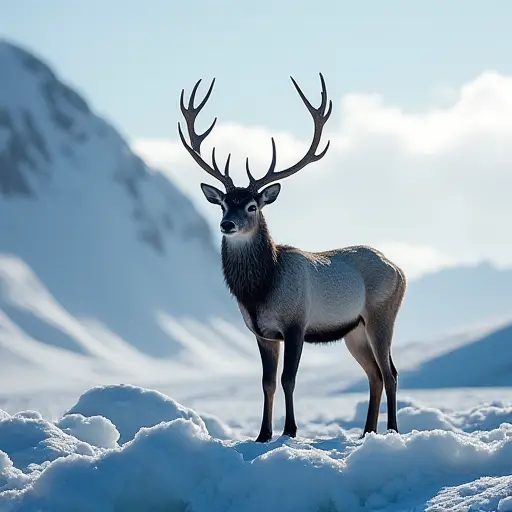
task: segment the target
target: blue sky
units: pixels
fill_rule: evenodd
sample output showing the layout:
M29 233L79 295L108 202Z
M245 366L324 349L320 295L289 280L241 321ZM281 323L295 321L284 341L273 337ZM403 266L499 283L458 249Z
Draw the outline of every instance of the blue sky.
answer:
M267 0L252 3L229 0L182 2L166 0L131 1L1 0L0 35L27 48L46 60L59 76L83 94L94 110L109 119L147 161L161 167L190 196L218 234L219 212L204 200L198 184L206 178L185 152L177 139L179 93L184 86L188 92L198 78L217 78L215 90L198 123L201 131L215 115L220 119L211 137L221 157L233 150L232 176L244 185L243 159L249 154L256 175L265 171L270 157L270 136L276 136L279 165L299 160L311 134L311 122L288 77L293 75L314 104L319 103L319 70L325 77L335 110L326 130L333 143L325 159L285 182L279 200L266 211L276 240L314 250L364 242L382 249L413 275L445 266L486 259L501 265L512 265L512 250L506 236L512 221L512 208L508 192L512 187L512 40L510 27L512 1L437 0L372 2Z
M512 71L512 38L510 34L512 3L501 0L492 2L451 0L363 2L333 0L310 2L292 0L248 2L229 0L183 2L164 0L135 1L131 0L90 0L83 2L64 0L2 0L0 34L26 46L49 60L61 75L72 82L101 113L105 114L130 138L144 138L176 135L175 112L178 96L182 86L190 89L197 78L217 77L215 93L211 100L211 109L223 120L265 125L269 128L290 130L299 135L308 133L309 128L288 77L294 75L310 96L318 93L318 70L325 74L330 95L336 97L349 92L369 93L376 92L408 109L421 109L430 104L443 102L442 94L435 94L444 87L457 87L485 69L493 69L506 74Z

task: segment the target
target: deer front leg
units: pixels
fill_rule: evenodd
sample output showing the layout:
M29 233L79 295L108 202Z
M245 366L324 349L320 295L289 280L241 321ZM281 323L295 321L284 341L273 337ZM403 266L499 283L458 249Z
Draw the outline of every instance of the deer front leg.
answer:
M255 442L268 442L272 437L272 423L274 396L275 395L277 370L280 350L280 342L271 342L257 338L262 364L262 383L264 399L263 413L261 427L259 435Z
M302 327L294 327L288 329L284 336L284 354L283 371L281 379L285 400L285 422L283 435L291 437L296 437L297 429L294 412L293 395L295 387L296 378L302 351L304 340L304 335Z

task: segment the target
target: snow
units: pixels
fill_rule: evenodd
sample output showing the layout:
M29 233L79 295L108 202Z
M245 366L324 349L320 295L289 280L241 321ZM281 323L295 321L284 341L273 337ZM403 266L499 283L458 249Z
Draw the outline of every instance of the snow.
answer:
M512 297L510 290L512 283L512 268L498 268L485 260L477 264L460 265L425 274L419 278L410 281L405 299L396 328L396 338L401 341L437 340L454 333L480 329L502 323L511 323ZM478 293L468 293L467 290L478 290Z
M0 420L0 450L6 453L17 468L25 472L32 465L40 465L66 455L76 453L87 455L92 455L97 452L93 446L63 431L56 425L34 416L20 413Z
M437 429L454 431L458 431L454 424L450 422L449 418L440 410L433 408L427 408L407 407L398 411L397 418L400 422L400 432L411 432L414 430L433 430Z
M512 512L512 496L510 496L500 500L498 506L498 512ZM512 489L509 490L512 492Z
M216 428L211 431L198 413L157 390L130 385L108 386L88 389L63 416L54 421L44 419L35 411L0 415L0 510L8 512L40 510L63 511L91 511L186 510L191 512L260 511L264 502L267 510L302 512L311 511L494 510L511 511L512 483L512 423L500 420L510 417L511 407L484 404L465 410L435 410L408 399L403 401L399 422L407 426L400 434L383 432L360 439L360 428L348 430L338 427L337 431L313 437L299 435L295 440L276 435L270 443L258 444L252 440L258 425L254 421L243 425L248 435L240 435L238 439L218 439L217 433L225 434L231 428L215 417ZM475 429L475 416L487 429ZM355 419L360 405L352 410Z
M120 440L120 434L117 428L110 420L103 416L95 415L87 417L81 414L68 414L55 423L62 431L75 437L80 440L85 442L91 445L103 448L114 448Z
M24 382L28 390L36 381L56 390L63 378L76 389L99 382L106 374L117 380L166 379L187 365L191 372L243 372L254 363L253 354L257 354L235 303L225 288L220 267L219 248L215 245L207 223L186 196L158 170L147 167L132 151L116 129L101 118L44 63L8 43L0 41L0 70L4 79L0 88L1 140L11 146L0 154L0 376L0 388L5 389L16 374L29 370L31 377ZM5 189L13 183L26 183L29 193L22 187Z
M116 427L119 433L119 443L122 444L133 439L135 435L142 427L155 425L163 421L168 421L179 418L189 419L204 428L204 423L195 411L185 408L172 399L155 390L146 389L129 385L98 386L91 389L81 396L78 402L69 410L67 414L79 414L85 416L103 416L109 418Z
M409 388L426 388L430 387L441 388L468 386L512 386L512 362L509 357L512 340L512 324L503 325L482 336L468 341L462 345L448 352L423 361L418 367L403 374L401 378L403 384ZM500 353L500 357L495 356Z

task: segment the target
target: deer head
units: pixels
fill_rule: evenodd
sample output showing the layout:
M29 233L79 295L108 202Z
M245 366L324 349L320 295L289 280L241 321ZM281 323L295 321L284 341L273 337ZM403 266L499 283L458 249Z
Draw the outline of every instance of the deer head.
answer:
M272 159L267 173L259 179L255 179L249 170L249 158L246 159L246 170L250 184L246 187L236 187L229 175L230 153L226 160L223 174L219 169L215 157L215 146L212 150L212 164L207 163L202 157L200 151L201 144L214 128L217 117L203 134L196 134L194 126L196 118L206 103L212 91L215 81L213 80L203 100L198 106L194 108L194 99L201 80L196 83L192 91L187 108L184 102L184 89L180 97L180 107L186 122L190 143L186 141L178 121L178 128L181 142L198 165L204 170L224 185L225 192L205 183L201 183L202 191L209 202L221 206L223 214L220 224L220 229L224 236L249 235L253 232L257 226L261 210L265 205L273 203L280 193L281 185L274 182L290 176L296 173L310 163L320 160L326 153L329 147L329 140L321 153L316 154L320 141L323 128L332 113L332 100L327 108L327 93L324 78L320 72L320 77L322 89L322 97L320 106L316 108L308 101L294 79L290 77L299 95L313 118L314 126L313 138L308 150L299 162L283 170L276 171L276 147L274 138L271 138L272 150Z

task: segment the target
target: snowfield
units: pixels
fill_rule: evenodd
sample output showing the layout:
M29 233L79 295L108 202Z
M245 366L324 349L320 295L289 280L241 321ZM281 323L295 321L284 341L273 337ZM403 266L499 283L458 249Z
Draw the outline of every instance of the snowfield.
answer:
M262 445L252 442L258 426L256 421L243 423L244 413L222 420L211 414L202 415L158 391L129 385L91 387L58 419L44 419L37 411L0 412L0 510L7 512L22 511L95 511L145 511L230 512L241 511L322 512L375 510L390 511L423 510L512 511L512 403L481 404L466 410L428 408L409 399L400 400L399 422L404 433L381 433L360 439L360 417L367 403L358 403L344 426L339 420L328 421L330 410L326 410L324 420L306 426L296 439L281 438L278 431L270 443Z

